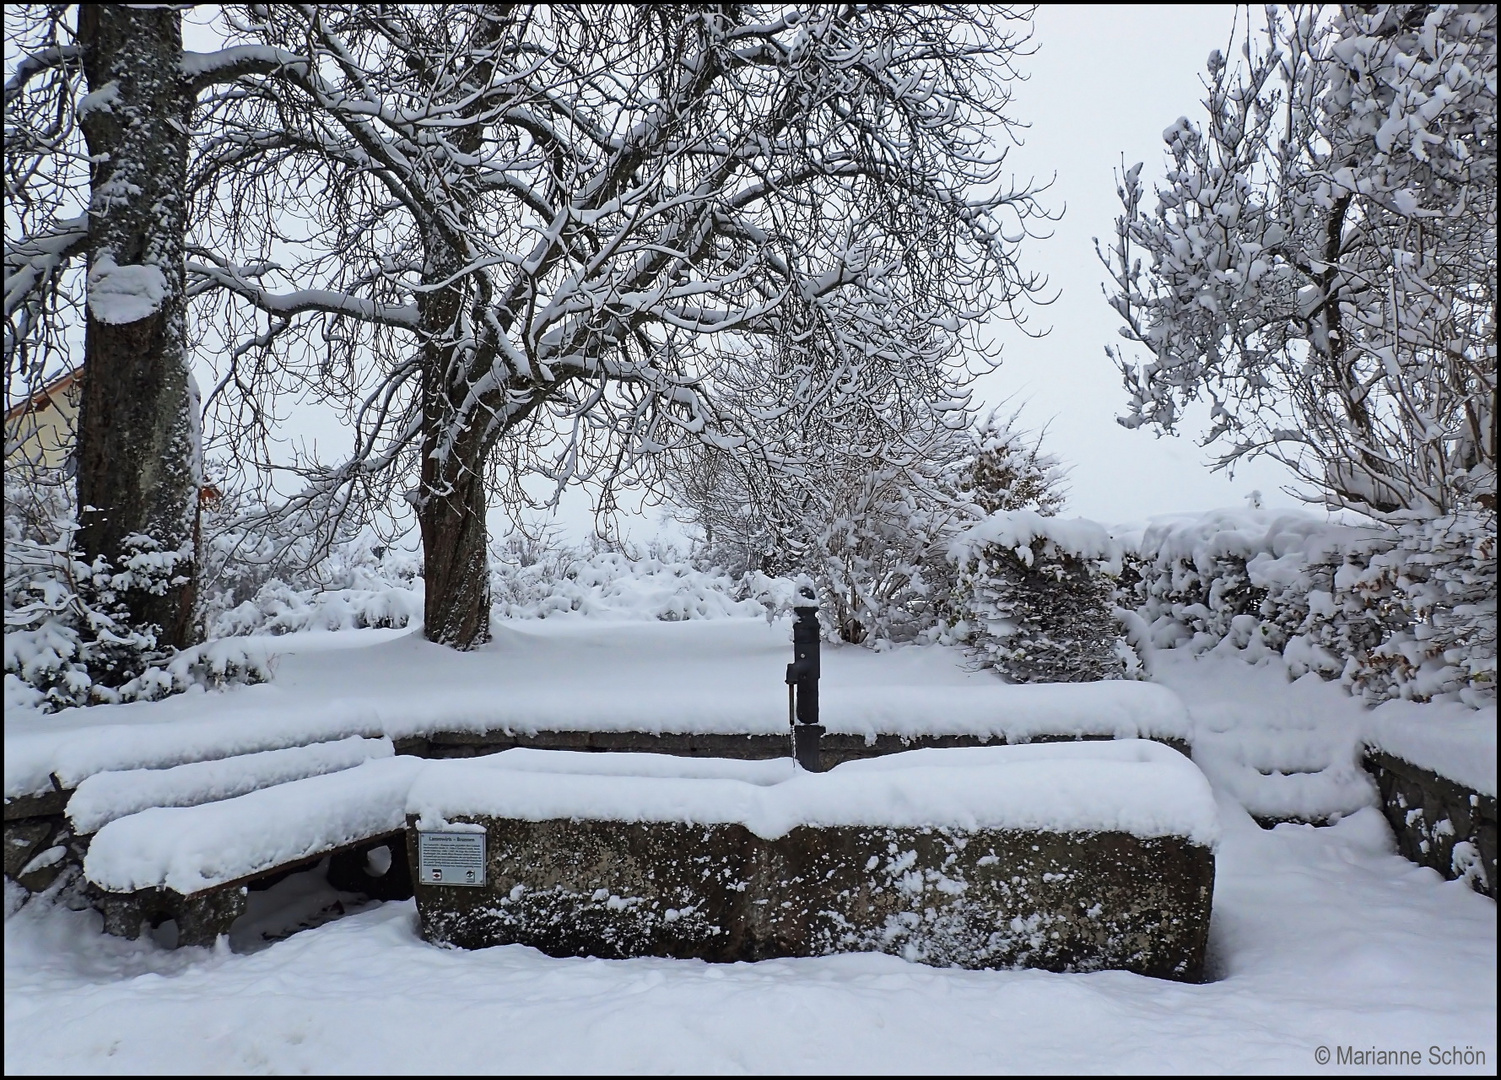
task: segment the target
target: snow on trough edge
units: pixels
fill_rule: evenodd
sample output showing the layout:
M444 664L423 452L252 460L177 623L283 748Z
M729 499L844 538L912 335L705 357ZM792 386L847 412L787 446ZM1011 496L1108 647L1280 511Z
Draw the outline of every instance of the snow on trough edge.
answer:
M775 839L798 825L987 828L1056 832L1121 831L1144 837L1184 836L1197 845L1214 846L1220 834L1216 809L1207 779L1187 758L1168 747L1144 740L920 750L843 764L824 774L793 772L781 762L716 763L710 771L694 760L662 755L513 750L481 759L433 761L414 781L406 806L423 830L441 828L455 817L488 815L538 821L562 818L742 824L761 837Z

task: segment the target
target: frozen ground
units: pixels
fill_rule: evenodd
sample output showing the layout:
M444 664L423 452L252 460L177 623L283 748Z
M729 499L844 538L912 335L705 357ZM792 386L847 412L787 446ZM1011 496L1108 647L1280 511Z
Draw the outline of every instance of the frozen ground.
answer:
M1188 704L1218 801L1221 830L1211 947L1212 983L1189 987L1116 972L1083 975L938 970L875 954L720 966L686 961L551 959L519 945L469 953L429 947L417 937L412 902L377 905L246 954L125 942L100 935L98 915L6 899L5 1072L1027 1072L1319 1072L1318 1047L1338 1056L1339 1048L1419 1051L1426 1070L1461 1071L1451 1065L1429 1066L1430 1048L1482 1051L1484 1060L1468 1070L1493 1074L1496 1067L1496 910L1493 902L1398 857L1385 822L1352 785L1328 775L1353 745L1360 712L1334 687L1307 680L1290 684L1275 664L1254 668L1230 658L1172 656L1155 670ZM1342 796L1356 794L1333 827L1257 827L1245 810L1277 776L1325 777L1299 805L1328 813ZM295 879L278 888L310 915L332 898Z

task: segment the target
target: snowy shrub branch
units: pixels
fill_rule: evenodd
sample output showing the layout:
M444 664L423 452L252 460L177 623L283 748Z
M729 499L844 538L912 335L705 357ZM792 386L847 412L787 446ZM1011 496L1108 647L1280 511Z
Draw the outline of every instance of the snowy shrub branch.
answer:
M192 551L166 551L145 535L133 537L117 567L100 556L87 562L73 545L76 528L62 483L32 488L7 477L4 547L4 663L6 704L52 711L67 707L159 698L189 687L264 680L269 675L263 661L235 648L211 644L176 650L159 642L158 627L142 626L130 617L127 599L142 592L158 594L179 580L183 566L192 562Z
M1217 447L1220 468L1261 453L1283 462L1328 504L1395 521L1495 507L1497 406L1496 7L1492 5L1379 5L1267 9L1266 43L1244 42L1239 67L1217 51L1209 58L1205 123L1180 118L1163 133L1172 166L1150 209L1137 165L1125 171L1119 189L1124 211L1103 258L1115 283L1111 304L1124 321L1122 336L1146 348L1144 362L1111 348L1130 399L1123 425L1175 431L1189 402L1207 400L1211 416L1202 443Z

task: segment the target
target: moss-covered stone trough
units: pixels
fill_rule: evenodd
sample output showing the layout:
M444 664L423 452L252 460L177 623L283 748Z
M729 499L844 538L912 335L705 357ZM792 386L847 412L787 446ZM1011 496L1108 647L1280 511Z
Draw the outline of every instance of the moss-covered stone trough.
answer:
M552 955L653 956L732 961L877 950L928 963L969 968L1033 967L1056 971L1124 970L1190 982L1202 979L1211 909L1217 820L1207 781L1184 756L1153 742L1134 741L929 750L842 765L823 775L794 771L789 761L696 760L648 755L518 751L429 765L409 794L407 835L423 935L429 940L470 948L521 942ZM462 846L465 857L434 853Z

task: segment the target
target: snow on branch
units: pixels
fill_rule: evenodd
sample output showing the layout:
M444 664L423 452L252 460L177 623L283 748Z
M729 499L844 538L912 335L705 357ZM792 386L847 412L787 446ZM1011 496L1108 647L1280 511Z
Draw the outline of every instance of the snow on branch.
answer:
M257 45L233 46L210 54L184 50L180 65L184 77L194 92L215 84L231 82L243 76L253 74L269 74L280 71L307 73L309 66L306 59L288 51L268 46Z
M26 56L17 64L14 74L4 85L3 99L6 106L10 106L15 99L19 97L31 79L44 72L81 60L82 50L77 45L54 45Z
M227 269L191 261L187 268L190 274L196 275L247 300L266 313L282 317L313 311L343 315L391 327L414 329L419 325L416 305L383 305L371 300L332 290L317 289L297 290L285 293L272 293Z
M4 315L7 320L22 305L27 303L59 273L69 259L83 253L88 237L89 224L87 214L55 222L46 232L10 242L8 238L4 248Z

